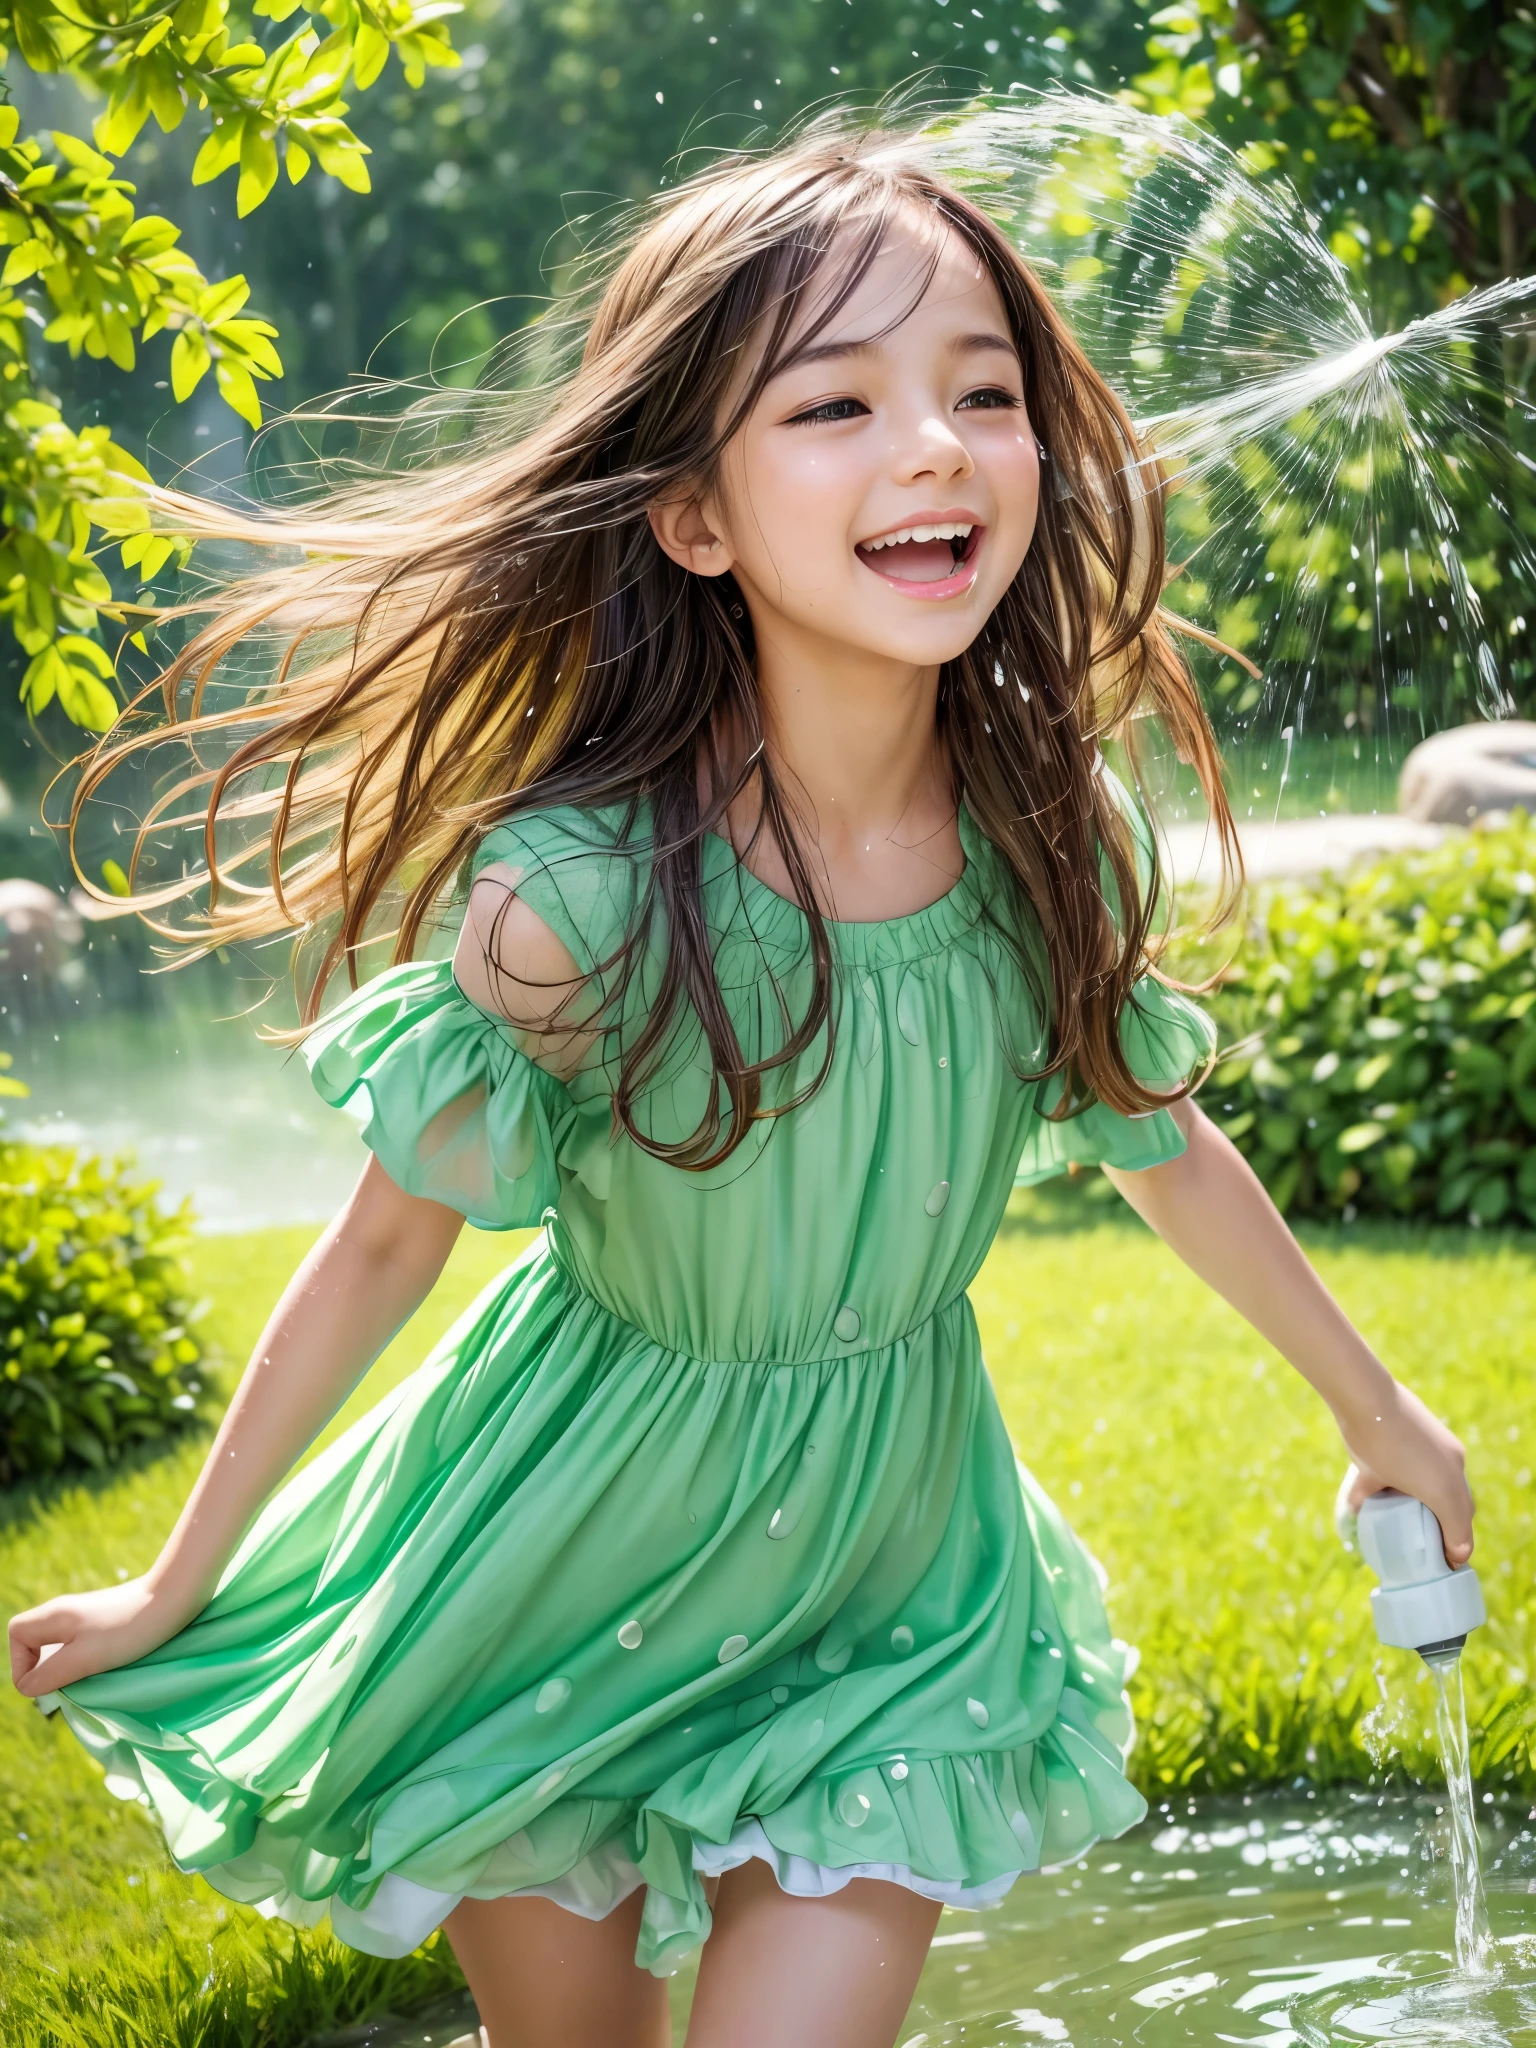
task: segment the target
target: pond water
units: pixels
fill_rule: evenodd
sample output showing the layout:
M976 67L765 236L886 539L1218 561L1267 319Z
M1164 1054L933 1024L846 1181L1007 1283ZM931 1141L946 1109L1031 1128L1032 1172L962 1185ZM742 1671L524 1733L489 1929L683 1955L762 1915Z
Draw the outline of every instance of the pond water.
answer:
M1022 1882L991 1912L945 1913L902 2038L904 2048L1005 2048L1031 2043L1066 2048L1183 2048L1183 2044L1242 2044L1242 2048L1341 2048L1388 2042L1396 2048L1536 2048L1536 1828L1525 1806L1483 1802L1479 1818L1491 1917L1493 1970L1476 1983L1455 1975L1448 1822L1443 1795L1385 1796L1359 1790L1178 1801L1071 1867ZM445 2048L462 2040L471 2016L463 2005L411 2022L382 2023L330 2038L373 2048ZM682 2042L691 1973L674 1980L675 2042Z
M364 1153L353 1124L314 1095L302 1057L258 1037L259 1018L243 1014L261 992L259 987L195 970L151 984L131 1007L110 1001L114 986L86 980L42 1014L0 1018L0 1047L14 1055L14 1073L31 1088L30 1098L12 1105L6 1128L21 1136L113 1154L131 1153L172 1202L192 1196L200 1229L224 1232L330 1219L361 1169ZM273 1018L286 1024L287 1006Z

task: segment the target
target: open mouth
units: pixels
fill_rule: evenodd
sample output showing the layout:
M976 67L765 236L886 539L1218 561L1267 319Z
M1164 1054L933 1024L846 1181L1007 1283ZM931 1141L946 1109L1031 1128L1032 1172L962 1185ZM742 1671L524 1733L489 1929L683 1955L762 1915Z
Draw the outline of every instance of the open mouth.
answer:
M972 522L953 521L900 528L857 546L856 553L863 564L893 583L922 590L925 595L950 595L970 585L970 570L985 530Z

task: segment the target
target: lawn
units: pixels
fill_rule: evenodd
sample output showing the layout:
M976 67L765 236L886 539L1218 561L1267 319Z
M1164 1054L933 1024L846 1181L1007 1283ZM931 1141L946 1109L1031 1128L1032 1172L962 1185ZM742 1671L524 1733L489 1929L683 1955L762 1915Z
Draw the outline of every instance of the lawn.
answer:
M1115 1626L1144 1653L1134 1688L1142 1732L1132 1769L1147 1791L1429 1771L1424 1694L1411 1658L1378 1650L1368 1624L1364 1573L1339 1550L1328 1515L1342 1459L1327 1416L1299 1382L1134 1221L1096 1199L1091 1189L1031 1195L1017 1202L973 1291L991 1369L1016 1444L1108 1569ZM427 1994L453 1978L442 1944L405 1964L375 1964L322 1939L297 1943L170 1869L144 1813L113 1801L68 1733L9 1692L0 1703L0 1985L8 2047L297 2048L311 2030ZM1533 1546L1526 1339L1536 1317L1536 1248L1527 1240L1358 1225L1310 1233L1310 1252L1373 1342L1467 1440L1479 1502L1480 1560L1492 1619L1467 1656L1479 1771L1490 1787L1536 1788L1536 1717L1529 1685ZM110 1479L14 1494L0 1511L0 1582L7 1608L142 1569L174 1515L201 1454L194 1442ZM312 1232L288 1229L197 1243L197 1285L213 1302L207 1328L223 1355L238 1360ZM423 1313L382 1358L333 1431L407 1371L521 1242L469 1233Z

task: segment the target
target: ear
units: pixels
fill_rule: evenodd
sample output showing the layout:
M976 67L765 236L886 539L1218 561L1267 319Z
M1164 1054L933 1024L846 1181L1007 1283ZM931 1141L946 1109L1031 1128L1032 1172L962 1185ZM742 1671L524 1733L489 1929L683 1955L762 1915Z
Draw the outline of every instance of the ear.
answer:
M649 525L658 544L671 560L690 573L710 577L722 575L733 567L734 558L727 542L716 532L710 515L711 507L697 501L674 501L652 505L648 510Z

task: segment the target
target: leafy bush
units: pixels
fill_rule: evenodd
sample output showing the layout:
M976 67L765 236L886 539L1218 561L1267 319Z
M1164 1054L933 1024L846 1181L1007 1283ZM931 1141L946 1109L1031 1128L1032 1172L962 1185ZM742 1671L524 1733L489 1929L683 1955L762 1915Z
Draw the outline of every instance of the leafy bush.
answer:
M0 1141L0 1484L72 1465L100 1467L116 1461L125 1449L184 1426L195 1410L201 1347L190 1331L182 1248L190 1218L187 1204L171 1215L156 1206L154 1183L132 1181L122 1166L59 1149Z
M1536 825L1518 813L1508 826L1454 835L1436 849L1393 856L1339 879L1273 886L1260 893L1246 940L1212 1004L1230 1049L1202 1098L1250 1160L1280 1206L1293 1212L1363 1211L1469 1221L1475 1225L1536 1221Z

